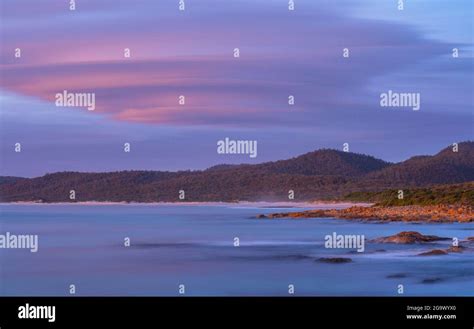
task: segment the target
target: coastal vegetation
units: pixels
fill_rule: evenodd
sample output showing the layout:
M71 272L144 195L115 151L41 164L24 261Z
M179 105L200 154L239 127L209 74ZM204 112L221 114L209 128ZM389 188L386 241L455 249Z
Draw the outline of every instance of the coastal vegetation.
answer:
M453 205L457 204L474 206L474 182L466 182L468 183L456 184L438 185L427 188L409 188L402 190L391 189L378 192L353 192L347 195L343 200L358 202L368 202L375 203L376 206L397 206L420 205ZM404 197L399 197L401 190Z

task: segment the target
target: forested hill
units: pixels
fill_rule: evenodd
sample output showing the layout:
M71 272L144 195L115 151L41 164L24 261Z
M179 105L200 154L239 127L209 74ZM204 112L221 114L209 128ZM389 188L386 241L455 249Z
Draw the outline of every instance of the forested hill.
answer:
M289 190L294 191L294 201L340 198L350 193L359 192L376 192L388 189L420 188L443 184L452 184L474 181L474 142L461 142L456 153L450 146L431 156L417 156L402 162L394 164L366 155L327 149L318 150L290 159L251 165L218 165L202 171L184 171L174 172L152 171L129 171L97 173L63 172L55 173L36 178L0 177L0 197L2 202L27 201L51 202L110 201L140 202L217 201L267 201L288 200ZM75 192L75 200L70 200L71 190ZM180 191L184 191L184 200L179 199Z

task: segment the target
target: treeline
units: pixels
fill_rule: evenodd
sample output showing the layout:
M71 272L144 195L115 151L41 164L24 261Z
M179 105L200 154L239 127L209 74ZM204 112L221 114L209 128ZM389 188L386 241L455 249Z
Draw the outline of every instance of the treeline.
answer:
M400 190L394 189L386 190L379 192L354 192L347 195L343 198L344 200L360 202L372 202L382 206L394 206L417 205L452 205L454 204L474 206L474 182L468 182L470 183L443 185L433 186L429 188L409 188Z

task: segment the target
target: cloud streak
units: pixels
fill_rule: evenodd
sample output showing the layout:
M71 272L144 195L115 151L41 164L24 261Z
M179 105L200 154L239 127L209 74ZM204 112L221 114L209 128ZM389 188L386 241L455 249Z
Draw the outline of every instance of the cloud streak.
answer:
M2 87L7 90L53 102L55 93L65 90L80 92L95 92L97 96L97 112L108 114L111 118L136 122L164 124L232 124L233 119L239 123L256 124L255 118L260 117L262 125L281 122L273 119L285 113L288 120L308 125L323 111L344 111L354 100L354 95L364 96L364 88L372 79L397 70L412 67L419 61L437 57L444 53L446 45L422 39L410 29L395 25L346 19L341 27L342 17L336 17L326 26L311 24L322 17L305 16L306 22L297 21L291 30L291 23L282 24L283 31L274 34L273 47L265 48L266 33L255 33L259 27L250 24L240 31L240 42L233 43L241 50L242 58L233 58L231 44L209 56L200 55L200 48L209 49L204 45L189 48L186 56L161 57L159 49L164 43L169 51L183 40L192 39L192 35L165 35L166 42L156 42L156 58L140 59L139 50L154 39L153 35L143 35L130 46L132 58L118 60L122 50L115 40L92 34L89 41L89 52L83 51L81 41L76 46L64 47L55 54L54 40L45 40L42 47L25 47L39 55L30 60L27 55L16 64L3 64ZM208 39L217 44L226 43L228 38L223 31L214 32L210 28ZM288 95L295 95L299 111L290 111L287 102ZM351 59L342 59L342 50L345 46L351 50ZM102 42L100 49L115 49L114 55L92 49ZM181 95L186 96L186 106L180 106L177 99ZM57 55L59 64L50 64L53 54ZM228 53L222 56L223 49Z

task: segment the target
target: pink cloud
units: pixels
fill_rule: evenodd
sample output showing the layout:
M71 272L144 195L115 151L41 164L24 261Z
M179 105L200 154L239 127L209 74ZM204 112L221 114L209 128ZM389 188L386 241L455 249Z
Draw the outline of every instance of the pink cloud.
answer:
M128 1L106 2L85 1L78 13L71 13L57 5L41 7L39 18L27 11L24 18L9 1L5 9L14 11L2 34L5 43L0 58L3 78L0 86L7 90L53 102L56 93L66 90L73 92L94 92L96 96L96 112L104 114L113 119L147 123L200 124L253 124L257 117L264 122L282 124L296 120L303 125L310 125L319 119L318 115L322 110L347 111L347 105L364 95L364 88L373 78L414 64L413 54L419 49L436 55L439 51L439 45L422 39L411 29L377 21L357 20L337 15L329 5L307 13L294 12L292 16L274 6L249 12L244 3L232 8L219 2L206 0L207 6L202 6L190 16L184 16L164 3L156 4L156 13L150 10L151 2L132 4ZM350 47L353 53L350 60L341 59L342 47ZM291 93L297 97L295 110L288 107L287 98ZM22 59L14 59L11 52L16 46L23 49ZM242 57L238 59L232 57L233 47L240 47ZM179 94L186 96L186 105L180 107L177 103ZM132 57L128 59L123 58L123 48L130 48ZM36 7L37 3L30 1L29 6Z

